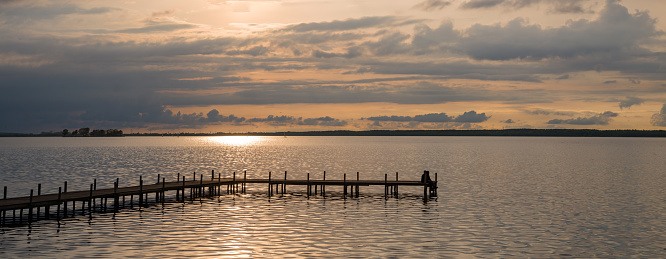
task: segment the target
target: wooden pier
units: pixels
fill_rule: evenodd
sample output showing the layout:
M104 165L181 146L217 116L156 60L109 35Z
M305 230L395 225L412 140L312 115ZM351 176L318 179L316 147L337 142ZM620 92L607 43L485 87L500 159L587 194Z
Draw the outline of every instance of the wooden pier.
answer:
M176 181L167 181L158 174L158 182L151 184L145 184L141 175L138 186L120 187L118 177L113 188L101 189L96 189L96 180L91 184L89 190L67 191L67 182L54 194L41 194L41 183L35 195L34 190L30 190L30 196L11 198L7 198L7 186L4 187L4 197L0 202L0 226L21 225L43 219L59 219L79 215L91 215L95 212L117 212L120 208L133 207L136 203L140 209L148 205L149 195L154 195L153 203L166 203L166 191L176 191L175 202L183 202L207 196L241 193L245 193L247 184L267 184L267 193L269 197L275 194L287 194L287 186L306 186L306 196L320 195L326 196L326 186L340 186L343 190L343 198L359 197L360 186L384 186L385 197L397 197L399 186L412 186L423 187L423 198L425 202L430 197L437 197L437 173L434 181L407 181L398 179L398 173L395 174L395 179L389 180L386 173L383 180L360 180L358 171L355 179L347 179L347 174L343 174L343 179L334 180L326 179L326 171L320 180L310 179L309 172L306 180L293 180L287 179L287 172L278 176L269 171L267 179L255 179L247 178L247 173L238 176L234 171L232 178L223 178L212 170L210 176L205 179L203 173L198 176L194 173L189 181L179 174ZM110 198L113 205L107 205Z

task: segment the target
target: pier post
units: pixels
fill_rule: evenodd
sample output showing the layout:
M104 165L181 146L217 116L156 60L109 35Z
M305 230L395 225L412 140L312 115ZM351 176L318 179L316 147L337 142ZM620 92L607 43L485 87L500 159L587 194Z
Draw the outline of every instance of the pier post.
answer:
M324 182L321 187L321 193L322 197L325 197L325 188L326 184L325 186L326 183ZM323 180L326 181L326 171L324 171L323 174Z
M388 187L389 189L387 181L388 177L388 174L385 174L385 179L384 183L385 187L384 185L385 189L385 198L388 198Z
M218 196L222 194L221 187L221 173L218 173L218 179L217 194Z
M237 187L236 178L236 172L233 172L233 177L232 192L234 195L236 192Z
M38 185L37 196L40 196L41 194L41 188L42 184L40 182ZM39 205L37 208L36 219L39 220L39 217L41 208Z
M428 183L424 183L424 191L423 195L424 201L428 199Z
M28 215L28 223L31 223L33 218L33 189L30 190L30 195Z
M3 227L6 219L6 212L4 209L2 212L2 219L3 217L2 223L2 225ZM3 199L7 199L7 186L4 186L4 192Z
M200 179L199 196L200 200L199 198L200 202L203 195L204 195L203 190L204 186L203 188L203 174L200 174Z
M60 209L61 203L62 187L58 187L58 199L56 211L56 217L59 222L60 219Z
M360 179L359 178L359 172L357 172L357 183L355 193L356 191L355 195L357 195L354 197L358 198L359 196L359 191L360 187L359 183L358 183Z
M143 184L142 175L140 175L139 188L139 207L140 209L143 205Z
M92 183L90 186L89 195L88 206L88 210L90 217L92 217L93 209L92 205L93 193L93 189L94 187Z
M287 175L287 171L285 171L284 176L284 181L282 187L282 194L285 194L286 193L286 189Z
M435 173L435 182L431 188L430 191L431 192L430 196L433 197L437 197L437 173Z
M158 203L160 194L160 191L158 190L156 190L155 195L155 203ZM157 180L156 184L159 184L161 179L161 174L158 174L157 176Z
M346 173L344 173L343 176L343 196L346 200L347 192L346 177Z
M269 171L268 182L268 197L271 197L272 196L272 192L271 177L272 173L273 172Z
M176 189L176 201L180 201L180 197L179 196L180 190ZM180 182L180 173L178 173L177 176L177 182Z
M182 176L182 184L181 195L182 193L181 198L181 200L184 204L185 200L185 183L186 185L185 180L186 179L185 176Z
M213 186L214 174L214 170L212 170L211 177L211 184L209 186L209 190L208 188L209 194L209 196L213 196L213 188L214 184Z
M66 218L67 216L67 199L63 199L63 218ZM67 192L68 181L67 183L67 181L64 182L63 194L64 196Z
M307 180L306 191L308 198L309 198L311 190L310 183L310 173L307 173Z
M161 198L162 206L164 206L165 200L165 179L163 176L162 181L162 185Z
M190 200L193 201L194 201L194 197L196 196L196 192L193 187L191 188L190 189L190 197L191 195ZM193 179L192 177L193 184L196 183L196 172L193 172Z
M398 185L399 187L398 180L398 172L395 172L395 181L396 181L394 190L396 198L397 196L398 198Z
M76 200L73 200L72 203L72 217L76 216Z
M118 212L119 208L119 204L118 189L118 181L114 182L114 213Z
M244 194L246 193L246 187L247 173L244 169L243 178L243 182L241 186L242 188L241 192Z

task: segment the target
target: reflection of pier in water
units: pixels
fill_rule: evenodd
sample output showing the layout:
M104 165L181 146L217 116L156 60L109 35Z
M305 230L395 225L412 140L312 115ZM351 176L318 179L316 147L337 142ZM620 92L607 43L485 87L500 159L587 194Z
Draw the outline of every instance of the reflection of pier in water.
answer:
M140 208L148 205L148 195L155 193L155 198L152 203L165 203L167 191L176 191L175 200L179 202L192 201L196 198L226 194L245 193L247 184L268 184L267 196L287 194L287 186L306 186L305 192L308 197L316 195L326 196L326 186L343 186L343 197L359 197L360 186L384 186L385 197L397 197L399 186L418 186L423 187L423 198L425 202L430 197L437 197L437 173L433 182L411 181L399 180L396 172L394 180L388 180L388 173L383 180L360 180L359 173L356 173L356 179L348 179L345 173L342 180L327 180L325 171L321 180L310 179L309 172L306 180L293 180L287 179L287 171L282 178L274 178L270 171L267 179L249 179L244 171L242 178L237 176L235 171L232 178L222 178L220 173L216 177L213 169L210 178L205 179L202 173L198 179L195 172L192 180L188 180L179 174L176 181L168 182L158 174L158 183L145 185L141 175L138 186L119 187L119 179L115 180L113 188L101 189L96 189L96 180L90 185L90 189L85 191L67 191L67 182L64 182L64 187L60 187L57 194L41 194L41 183L38 187L37 195L31 188L30 196L13 198L7 198L7 186L4 187L4 197L0 202L0 225L4 226L28 223L38 220L54 218L58 220L75 215L91 215L95 212L117 211L122 208L133 207L137 201ZM112 206L108 206L108 198L112 199ZM130 204L126 204L128 195ZM55 213L50 212L55 207Z

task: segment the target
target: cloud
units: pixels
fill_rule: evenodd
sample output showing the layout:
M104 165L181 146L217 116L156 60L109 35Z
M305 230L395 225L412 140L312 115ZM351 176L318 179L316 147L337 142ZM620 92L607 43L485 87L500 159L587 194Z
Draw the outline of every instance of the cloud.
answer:
M471 111L467 112L463 113L465 114L460 115L454 119L455 122L468 123L478 123L483 122L489 119L491 117L489 116L488 116L484 113L477 114L475 111Z
M646 100L636 97L626 97L626 99L621 101L620 101L619 105L620 109L629 108L632 106L641 104L645 102Z
M308 118L304 119L291 116L284 115L280 116L269 115L265 118L252 118L245 121L248 123L267 123L274 126L300 125L313 126L339 127L348 125L348 121L336 119L329 116L314 118Z
M507 120L501 122L508 124L512 124L516 122L515 121L511 119L507 119Z
M471 0L461 5L462 8L467 9L488 8L497 6L505 2L505 0Z
M661 109L660 112L652 115L650 123L654 126L665 127L666 127L666 104L664 104Z
M484 25L476 24L465 31L468 36L461 39L459 48L474 59L485 60L496 60L529 59L538 60L548 58L572 58L589 55L619 53L640 49L639 43L660 34L655 28L656 21L645 12L629 13L626 7L613 2L608 2L597 20L591 21L585 20L571 21L565 26L557 28L543 28L539 25L529 25L524 19L518 18L511 21L504 25Z
M280 116L269 115L265 118L251 118L246 121L250 123L259 122L278 123L282 123L295 121L297 120L295 117L291 116L284 115Z
M245 117L237 117L233 115L225 116L221 115L218 110L214 109L213 109L207 113L206 117L207 117L205 121L208 122L228 122L239 123L245 121Z
M328 22L324 22L302 23L289 26L281 30L286 31L303 32L318 31L342 31L376 27L396 24L399 20L398 18L390 16L383 16L379 17L368 17L339 20Z
M74 4L64 3L45 5L14 5L11 3L16 3L20 1L5 1L0 3L4 7L0 9L0 21L9 24L20 24L29 23L37 21L50 20L62 16L76 14L85 15L100 14L120 10L116 8L104 7L99 7L87 9Z
M460 38L460 31L454 30L452 21L442 22L439 27L432 29L425 25L419 25L415 27L411 44L414 49L416 54L425 54L434 52L439 48L452 47Z
M348 122L343 120L335 119L329 116L324 116L326 117L312 118L308 118L298 122L299 125L324 126L335 127L347 126Z
M558 13L580 13L584 12L584 8L581 3L588 1L586 0L470 0L459 6L464 9L471 9L492 8L500 6L510 9L519 9L542 3L549 5L552 5L552 11Z
M612 118L617 116L620 114L609 111L596 115L589 117L578 117L574 119L568 119L564 120L560 119L554 119L547 122L547 124L558 124L581 125L608 125Z
M411 37L409 35L398 32L394 32L394 33L386 35L379 39L378 41L365 43L364 46L368 48L374 55L379 56L384 56L405 53L409 51L409 46L404 42Z
M413 6L412 8L421 10L426 11L433 11L440 10L452 4L451 3L450 1L434 0L427 0Z
M182 30L187 29L196 28L196 26L191 24L161 24L159 25L154 25L137 28L131 28L113 31L113 32L118 33L128 33L132 34L139 33L147 33L166 32ZM96 32L102 32L101 30Z
M554 11L557 13L582 13L586 12L583 7L581 3L587 0L560 0L558 1L553 1L554 7Z
M491 117L484 113L478 114L474 111L465 112L465 113L454 118L455 117L450 116L445 113L433 113L421 115L409 116L398 116L394 115L390 116L379 116L364 118L367 120L378 122L408 122L431 123L443 123L447 122L470 123L479 123L487 120Z
M334 58L338 57L349 58L353 58L358 57L362 55L362 48L355 46L353 47L349 47L345 53L341 53L327 52L319 50L314 50L312 54L313 57L320 58Z
M254 56L254 57L263 55L267 54L270 50L268 47L264 47L263 45L259 46L255 46L249 49L235 50L226 51L225 54L234 56L235 55L247 55Z
M366 118L367 120L374 121L383 121L406 122L412 121L421 122L450 122L455 121L453 117L446 115L446 113L430 113L432 114L416 115L414 117L408 116L398 116L394 115L390 116L378 116Z

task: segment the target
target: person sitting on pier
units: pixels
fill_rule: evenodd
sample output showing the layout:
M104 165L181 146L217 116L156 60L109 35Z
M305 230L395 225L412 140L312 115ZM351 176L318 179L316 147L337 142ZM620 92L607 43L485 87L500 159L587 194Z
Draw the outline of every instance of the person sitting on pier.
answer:
M433 182L430 177L429 172L430 171L424 171L424 172L421 177L421 183L426 183L430 186L434 185L433 184Z
M430 196L432 197L436 197L437 195L436 189L437 187L435 182L430 178L429 171L424 171L424 172L421 177L421 183L426 183L430 192Z

